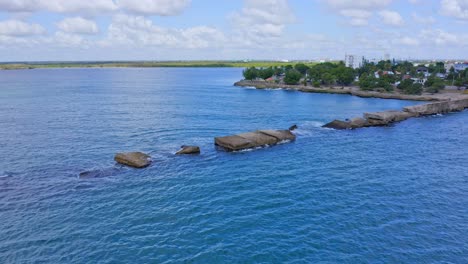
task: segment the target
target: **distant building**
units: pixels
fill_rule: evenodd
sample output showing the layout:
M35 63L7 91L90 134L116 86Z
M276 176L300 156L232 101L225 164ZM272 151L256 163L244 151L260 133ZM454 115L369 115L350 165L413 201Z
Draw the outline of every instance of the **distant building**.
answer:
M455 71L460 72L458 71L463 71L468 68L468 62L466 62L464 63L454 64L454 67Z
M345 56L345 60L344 62L346 67L349 67L354 69L359 68L362 66L362 61L363 61L362 57L353 55L350 55L346 54Z

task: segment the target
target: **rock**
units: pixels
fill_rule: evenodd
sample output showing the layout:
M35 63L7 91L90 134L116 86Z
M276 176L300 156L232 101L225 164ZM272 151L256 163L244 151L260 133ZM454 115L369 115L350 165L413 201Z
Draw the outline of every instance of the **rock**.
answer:
M369 113L365 113L364 116L370 126L382 126L387 125L391 123L398 122L405 120L411 117L417 116L417 114L408 112L390 110L388 111L377 112Z
M106 177L114 175L119 173L121 171L117 168L106 168L102 169L98 169L94 170L84 171L79 174L79 178L85 179L88 178L93 178Z
M295 130L299 127L295 124L293 125L287 130L291 131Z
M350 129L351 127L351 126L350 122L343 121L339 120L334 120L330 122L322 126L322 127L336 129L342 130L343 129Z
M261 130L259 131L249 132L241 134L215 138L215 145L222 147L229 151L235 151L257 147L260 147L268 145L274 145L282 141L289 140L289 141L293 140L297 137L288 130Z
M449 106L451 111L461 111L468 107L468 99L460 99L462 100L457 100L449 101Z
M442 102L438 102L425 104L406 107L404 107L403 111L407 112L420 115L427 115L440 114L447 113L451 111L451 109L450 105L454 105L448 101L444 101Z
M365 127L369 125L366 119L360 117L356 117L356 118L351 119L349 123L350 128L354 129L359 128Z
M151 157L148 155L144 153L140 152L129 152L125 153L117 153L114 158L114 159L117 163L131 167L138 168L143 168L149 166L151 163Z
M289 130L260 130L259 132L272 137L276 138L279 141L277 142L284 141L292 141L296 139L296 136Z
M177 155L186 154L199 154L200 152L200 148L197 146L184 146L186 145L180 147L183 148L177 152L176 153Z

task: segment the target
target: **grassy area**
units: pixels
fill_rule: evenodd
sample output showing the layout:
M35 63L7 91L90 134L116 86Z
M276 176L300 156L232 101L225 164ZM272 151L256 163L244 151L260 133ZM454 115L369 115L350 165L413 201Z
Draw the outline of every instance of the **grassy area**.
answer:
M316 62L300 61L282 62L284 61L121 61L123 62L115 61L111 61L107 62L36 62L14 63L0 63L0 69L8 70L9 69L23 69L46 68L75 68L98 67L240 67L244 68L249 67L264 67L277 66L294 65L298 63L304 63L309 66L316 64Z

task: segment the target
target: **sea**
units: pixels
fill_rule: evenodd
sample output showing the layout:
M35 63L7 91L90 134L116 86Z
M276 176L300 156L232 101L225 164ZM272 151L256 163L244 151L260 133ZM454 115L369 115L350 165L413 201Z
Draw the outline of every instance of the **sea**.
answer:
M232 86L243 76L241 68L72 68L66 69L0 70L0 263L468 263L468 111L412 119L386 127L377 127L340 131L321 127L329 121L360 116L366 112L397 109L422 102L355 97L348 95L303 93L287 90L260 90ZM297 124L296 141L258 149L235 152L227 152L214 146L214 137L264 129L286 129ZM143 170L118 166L113 159L116 152L141 151L152 156L153 164ZM174 155L181 145L200 145L201 155L185 156Z

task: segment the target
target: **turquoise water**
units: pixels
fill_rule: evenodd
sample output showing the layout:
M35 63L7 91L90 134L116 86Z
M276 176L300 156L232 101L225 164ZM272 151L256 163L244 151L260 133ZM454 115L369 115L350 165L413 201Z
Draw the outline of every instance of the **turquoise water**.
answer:
M388 127L343 131L324 129L319 126L333 119L358 116L367 111L398 109L415 102L359 98L345 95L309 94L280 90L262 91L231 86L241 75L241 69L159 68L133 69L52 69L0 72L0 263L148 263L303 263L328 262L351 263L468 263L468 171L467 167L468 112L413 119ZM297 142L251 151L228 153L214 149L213 137L265 128L284 129L293 124L299 125ZM154 157L154 164L146 169L138 170L117 167L112 160L115 151L146 151ZM196 144L202 148L200 156L173 156L182 144ZM95 171L97 177L81 179L77 176L84 171Z

